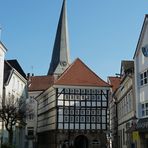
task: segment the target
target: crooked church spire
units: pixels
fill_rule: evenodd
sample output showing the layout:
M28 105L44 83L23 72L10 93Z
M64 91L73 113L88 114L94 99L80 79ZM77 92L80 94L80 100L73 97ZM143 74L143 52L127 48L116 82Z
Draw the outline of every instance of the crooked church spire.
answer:
M69 50L69 43L68 32L67 19L66 4L66 0L64 0L63 3L61 11L60 17L56 34L53 50L52 57L48 73L48 75L56 74L59 75L68 67L70 63Z

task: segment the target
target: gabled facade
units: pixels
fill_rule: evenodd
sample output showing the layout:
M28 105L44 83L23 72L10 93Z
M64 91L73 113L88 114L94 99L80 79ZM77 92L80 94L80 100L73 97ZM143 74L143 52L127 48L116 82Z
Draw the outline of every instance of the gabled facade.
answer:
M133 131L135 127L136 107L135 91L134 84L135 84L134 79L134 61L122 61L121 64L120 77L109 77L109 81L113 88L112 96L109 102L110 114L110 129L112 132L112 144L113 148L125 148L132 147L132 143L133 145L135 144L133 140Z
M38 102L37 123L38 147L47 148L56 148L60 147L63 148L67 147L88 148L98 147L99 148L103 148L107 143L106 133L108 129L108 117L107 119L108 111L107 113L109 92L110 85L104 81L99 77L84 64L80 59L76 59L72 64L70 64L69 55L68 36L67 29L66 6L66 1L64 0L61 13L56 36L51 62L48 74L48 76L52 75L54 78L49 87L35 98Z
M134 61L122 61L121 64L121 81L120 86L117 90L114 95L114 98L116 98L117 108L117 114L118 132L118 148L126 148L131 147L132 142L133 144L133 140L132 138L133 134L131 130L133 128L135 120L136 114L136 109L135 105L136 105L134 85Z
M37 128L39 144L38 142L39 147L43 147L46 148L50 147L54 148L68 146L74 146L78 148L87 148L85 147L93 148L96 144L96 146L101 148L106 145L107 141L106 137L107 127L108 123L107 118L108 98L110 85L104 81L100 78L85 65L80 59L76 59L63 73L58 79L54 81L54 84L45 91L35 98L38 102L38 126Z
M136 50L134 55L135 69L135 84L136 102L136 106L138 122L137 125L137 132L139 137L138 141L139 139L141 143L141 147L148 147L148 141L146 136L148 133L147 127L148 121L147 123L148 117L148 79L148 15L145 15L144 23L143 24L139 39Z
M110 132L110 147L113 148L111 147L115 148L118 148L118 144L117 146L118 140L118 131L117 116L117 98L114 97L114 94L116 91L120 86L121 81L121 77L113 76L109 76L108 78L108 82L111 86L110 91L111 95L110 95L108 103L109 105L109 119L110 123L109 121L110 130L111 134Z
M40 94L50 87L53 84L54 80L54 76L50 75L46 76L47 75L41 76L35 76L28 74L28 99L26 101L26 122L27 122L25 135L26 135L27 140L26 147L36 147L37 145L37 100L35 98Z
M5 99L5 104L7 99L12 98L11 96L13 96L13 103L14 102L18 103L20 101L24 102L24 106L27 96L27 83L26 76L24 72L21 67L17 61L18 60L6 60L4 64L4 79L3 96L4 101ZM13 142L16 146L21 148L25 148L25 140L24 142L25 136L25 126L23 125L19 125L19 124L14 127L14 137ZM2 136L3 142L7 142L8 140L8 134L5 128L6 127L2 127Z

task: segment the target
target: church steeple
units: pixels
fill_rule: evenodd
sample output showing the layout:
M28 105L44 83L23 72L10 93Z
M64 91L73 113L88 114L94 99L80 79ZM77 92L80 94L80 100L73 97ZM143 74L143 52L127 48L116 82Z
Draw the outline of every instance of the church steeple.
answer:
M68 29L67 23L67 19L66 4L66 0L64 0L63 3L61 11L60 17L56 34L53 50L52 57L48 73L48 75L52 75L55 74L59 75L68 67L70 63L69 50L70 50L69 47Z

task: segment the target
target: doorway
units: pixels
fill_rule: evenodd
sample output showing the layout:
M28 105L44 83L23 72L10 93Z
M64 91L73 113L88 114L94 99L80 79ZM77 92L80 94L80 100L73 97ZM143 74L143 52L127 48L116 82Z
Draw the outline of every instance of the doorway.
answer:
M74 143L74 147L77 148L88 148L88 141L87 137L83 135L80 135L76 137Z

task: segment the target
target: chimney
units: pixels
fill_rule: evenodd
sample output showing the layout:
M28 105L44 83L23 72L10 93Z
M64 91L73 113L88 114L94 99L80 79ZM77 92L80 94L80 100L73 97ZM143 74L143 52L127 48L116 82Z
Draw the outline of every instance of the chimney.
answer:
M31 78L30 77L30 73L27 73L27 79Z

